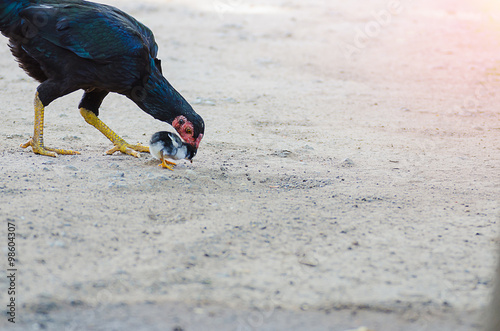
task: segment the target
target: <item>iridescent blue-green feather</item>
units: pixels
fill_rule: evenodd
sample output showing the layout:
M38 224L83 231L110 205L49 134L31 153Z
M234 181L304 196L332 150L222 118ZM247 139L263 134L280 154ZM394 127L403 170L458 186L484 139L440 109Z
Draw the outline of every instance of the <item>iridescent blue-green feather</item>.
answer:
M0 0L0 31L9 38L12 53L26 73L40 82L37 96L44 106L48 106L53 100L80 89L86 91L79 106L98 116L100 105L108 93L113 92L127 96L146 112L156 118L174 125L181 137L197 148L204 134L204 122L188 103L170 84L162 74L161 64L157 57L158 49L152 31L129 15L114 7L82 0Z

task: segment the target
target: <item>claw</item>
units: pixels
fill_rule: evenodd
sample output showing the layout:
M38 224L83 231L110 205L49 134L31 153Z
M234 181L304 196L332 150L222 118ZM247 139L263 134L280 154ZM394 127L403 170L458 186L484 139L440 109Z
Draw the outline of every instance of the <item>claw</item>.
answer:
M44 115L44 106L39 98L38 91L35 96L34 105L35 112L34 125L34 133L33 137L29 139L26 143L21 144L20 147L25 148L31 146L34 153L37 154L54 157L57 157L57 154L70 155L76 155L81 153L75 151L53 148L45 147L43 141Z
M149 147L147 146L141 145L143 144L138 143L137 145L132 145L131 148L136 151L141 152L150 153Z
M173 168L176 164L176 163L168 161L167 159L163 158L162 157L162 162L159 166L159 167L166 168L172 171L174 170Z
M20 147L25 148L31 146L34 153L37 154L54 157L57 157L57 154L66 155L79 155L80 153L76 151L60 149L47 147L43 146L43 144L38 143L33 140L33 138L30 138L27 142L20 145Z
M140 153L138 152L149 152L149 147L139 144L135 145L131 145L125 142L126 143L119 143L112 148L106 152L106 154L111 155L118 151L119 151L125 154L133 156L138 158L140 157Z
M115 146L106 152L107 155L111 155L118 151L122 152L122 153L133 156L139 158L141 154L131 149L125 145L121 145L119 146L117 145Z
M163 164L160 164L157 166L168 169L172 171L174 170L173 166L165 164L161 163Z
M122 153L136 157L140 157L140 152L144 152L149 153L149 147L140 144L134 145L129 144L112 130L95 115L95 113L84 108L80 108L80 113L84 118L86 122L90 124L96 128L108 138L115 146L106 152L106 154L110 155L118 151L122 152Z

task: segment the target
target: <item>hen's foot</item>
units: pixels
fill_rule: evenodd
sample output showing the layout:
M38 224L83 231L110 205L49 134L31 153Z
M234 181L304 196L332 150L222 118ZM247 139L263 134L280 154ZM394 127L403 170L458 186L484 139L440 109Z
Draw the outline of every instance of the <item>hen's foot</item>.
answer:
M106 152L106 154L111 155L116 152L119 151L125 154L133 156L138 158L140 157L140 153L138 152L144 152L149 153L149 147L141 145L142 144L132 145L125 142L121 143L121 142L117 144L112 148Z
M35 142L32 137L27 142L20 145L20 147L25 148L31 146L34 153L37 154L54 157L57 157L57 154L66 155L79 155L80 153L76 151L53 148L43 146L43 144Z

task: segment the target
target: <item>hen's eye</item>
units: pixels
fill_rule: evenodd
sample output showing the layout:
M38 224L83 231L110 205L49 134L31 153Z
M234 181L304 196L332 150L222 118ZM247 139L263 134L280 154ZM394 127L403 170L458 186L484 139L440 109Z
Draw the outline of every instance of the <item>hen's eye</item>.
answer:
M186 128L185 132L188 134L192 134L192 130L190 128Z

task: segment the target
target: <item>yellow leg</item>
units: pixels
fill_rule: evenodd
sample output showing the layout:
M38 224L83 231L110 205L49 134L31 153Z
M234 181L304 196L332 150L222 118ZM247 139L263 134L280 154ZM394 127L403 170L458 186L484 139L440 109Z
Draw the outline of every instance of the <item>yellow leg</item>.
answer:
M115 146L111 149L105 153L110 155L118 151L136 157L140 157L140 154L137 152L145 152L149 153L149 147L140 144L134 145L129 144L123 139L119 136L97 117L93 112L88 110L84 108L80 108L80 114L84 117L85 121L96 128L108 138Z
M174 170L173 167L174 165L175 167L176 163L168 161L167 159L163 158L163 155L162 158L162 162L159 166L163 168L166 168L173 171Z
M21 144L20 147L25 148L31 146L34 153L49 156L56 157L57 154L72 155L80 154L79 152L54 148L45 147L43 141L44 117L44 106L40 100L37 92L35 97L34 104L35 111L34 126L34 134L32 138L25 143Z

